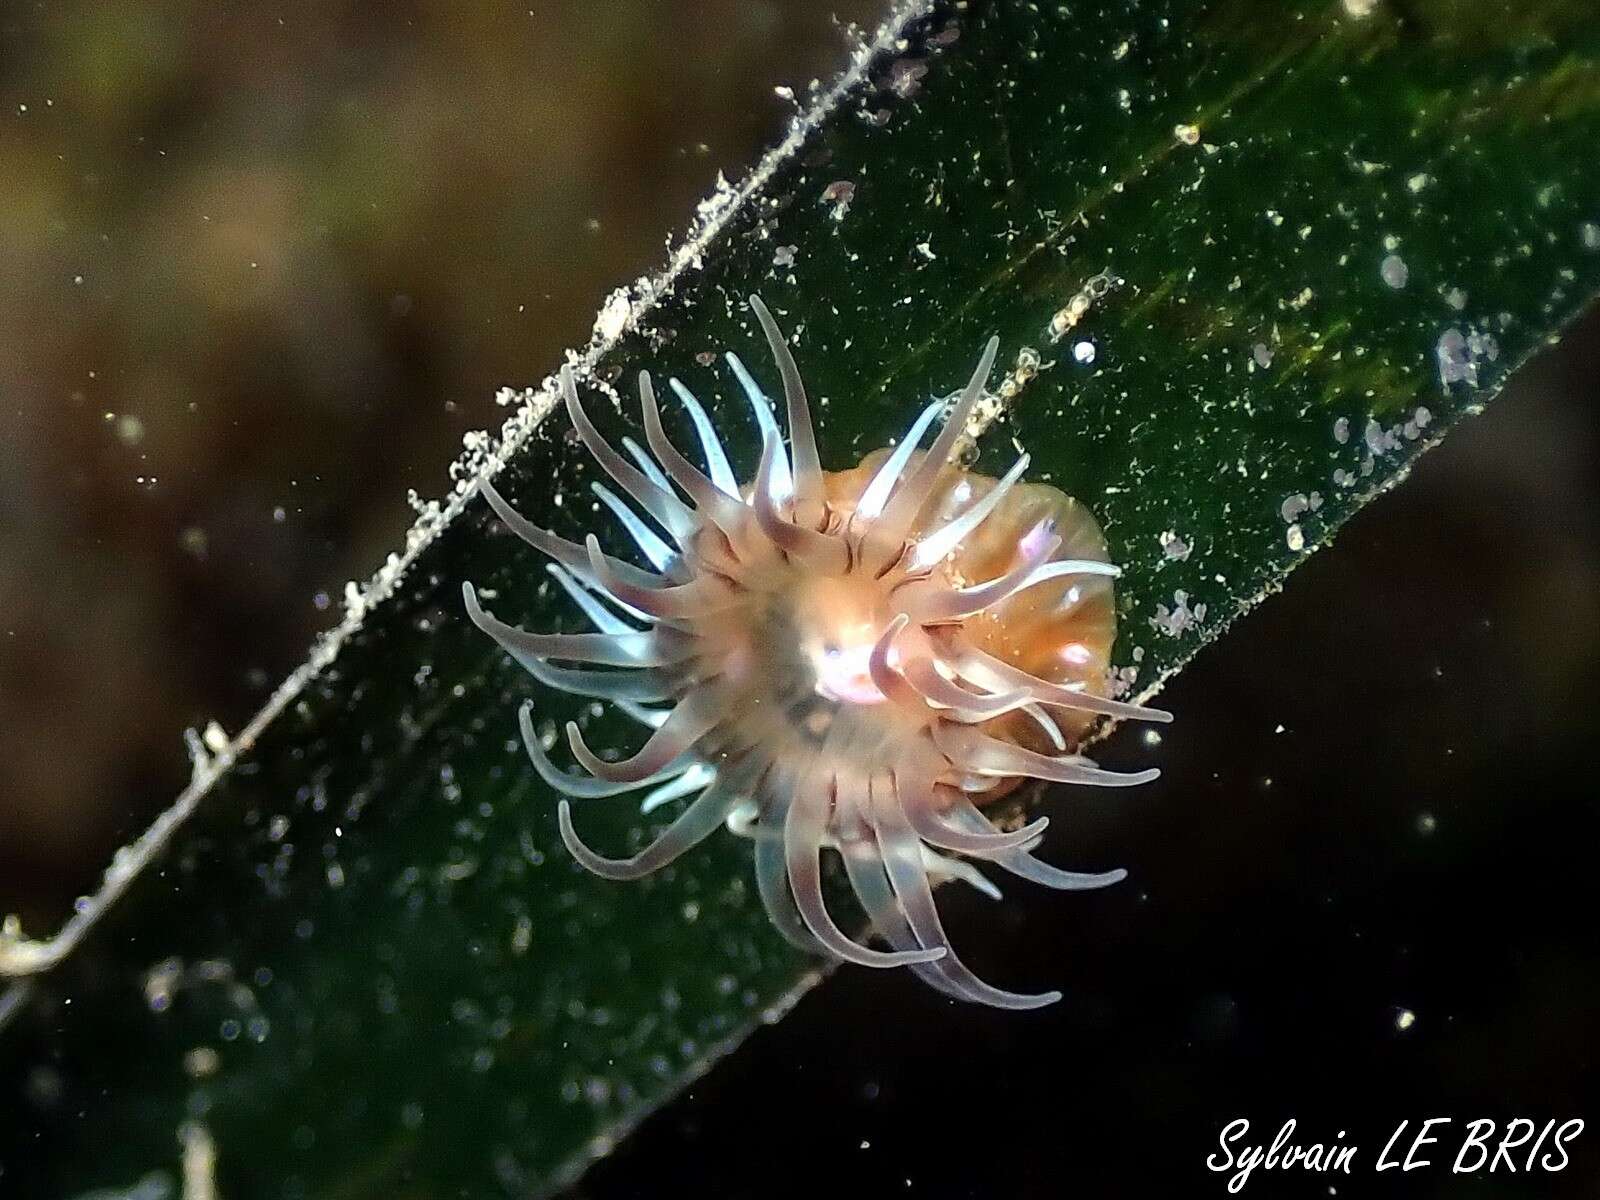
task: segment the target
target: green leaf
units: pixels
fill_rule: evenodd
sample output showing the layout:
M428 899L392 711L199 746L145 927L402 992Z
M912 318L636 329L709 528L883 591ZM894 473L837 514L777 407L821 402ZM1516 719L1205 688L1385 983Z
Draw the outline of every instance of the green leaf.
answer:
M757 441L720 354L732 349L777 388L743 298L758 289L790 330L815 400L825 463L838 469L900 434L924 399L958 387L990 332L1000 334L1007 377L979 465L990 470L1024 446L1042 476L1090 504L1124 567L1118 663L1136 693L1148 694L1367 501L1573 318L1600 288L1600 29L1580 2L1123 3L1097 6L990 5L906 21L907 45L855 68L741 191L715 199L668 274L613 299L579 365L589 394L646 368L682 378L710 405L744 476L752 474ZM179 1157L230 1195L521 1194L553 1190L818 976L766 926L740 842L724 836L642 884L609 884L576 868L555 835L554 802L517 747L516 705L533 696L543 720L577 715L577 705L540 690L462 618L461 581L495 590L500 615L534 629L577 626L537 560L474 500L472 482L499 454L485 446L459 466L462 485L367 592L352 597L352 618L233 748L198 766L196 784L55 942L0 941L0 968L21 978L0 998L0 1072L11 1115L0 1135L6 1195L66 1195L97 1187L176 1195ZM599 525L586 492L595 470L569 438L549 381L508 424L502 489L531 516L572 537ZM621 798L584 805L584 833L605 848L639 844L650 826ZM586 717L591 739L622 745L623 724ZM632 402L603 425L636 427ZM1071 987L1039 962L1030 979Z

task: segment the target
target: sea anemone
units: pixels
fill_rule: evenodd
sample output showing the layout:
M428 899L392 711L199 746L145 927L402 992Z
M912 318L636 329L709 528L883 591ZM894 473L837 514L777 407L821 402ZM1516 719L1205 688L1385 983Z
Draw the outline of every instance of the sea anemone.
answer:
M928 404L897 448L875 452L850 471L822 470L801 375L771 314L756 296L750 299L781 373L792 445L786 454L768 400L734 354L725 357L754 409L763 447L753 483L741 488L706 411L676 378L669 382L699 435L707 470L702 473L668 441L649 374L638 377L646 438L655 458L625 438L626 457L607 443L581 407L570 366L561 372L561 391L576 431L596 460L660 530L600 482L592 487L655 570L606 556L592 533L581 547L527 522L485 480L480 487L502 522L554 560L548 570L597 627L591 634L534 634L499 622L464 584L469 617L543 684L612 703L653 731L636 754L614 762L594 754L573 722L565 727L573 754L589 775L561 771L546 756L525 703L519 724L538 774L565 797L596 799L650 786L644 809L693 797L658 838L628 859L603 858L578 837L567 798L557 806L561 839L581 865L609 879L636 879L671 862L723 825L752 840L759 894L777 930L803 950L872 967L908 966L932 986L956 998L1010 1008L1038 1008L1061 995L1007 993L981 981L953 953L934 903L930 877L958 877L998 895L969 859L986 862L1053 889L1090 889L1118 882L1126 872L1075 873L1047 865L1031 855L1048 819L1002 831L979 811L1027 779L1110 787L1142 784L1158 772L1111 773L1073 750L1100 717L1166 720L1167 714L1106 698L1105 680L1115 626L1105 540L1085 507L1048 485L1019 483L1028 455L997 481L950 464L994 362L999 339L993 337L927 453L917 448L947 402ZM888 951L863 945L839 928L823 899L821 851L838 852L854 892Z

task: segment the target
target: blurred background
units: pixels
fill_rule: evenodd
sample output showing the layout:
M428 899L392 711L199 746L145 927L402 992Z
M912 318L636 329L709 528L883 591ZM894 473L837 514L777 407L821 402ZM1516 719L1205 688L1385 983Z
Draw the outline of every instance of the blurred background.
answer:
M184 1L0 3L0 913L20 912L33 933L52 930L120 846L188 782L184 728L240 728L337 616L345 580L367 578L415 519L406 495L442 496L464 433L501 424L495 389L539 382L587 334L607 292L657 267L721 172L735 179L783 132L795 105L774 90L832 76L887 9L884 0L694 0L690 2L540 0L539 5L318 2L267 6Z
M441 496L463 433L499 424L495 388L538 381L588 330L608 290L654 268L720 172L736 178L782 130L809 81L834 73L884 0L624 0L525 7L443 4L0 3L0 907L42 934L188 778L183 729L242 725L336 615L344 582L374 570L414 518L405 495ZM951 934L979 972L1008 987L1065 987L1065 1004L1025 1018L952 1006L905 976L845 970L652 1120L581 1185L590 1196L855 1194L1060 1197L1220 1184L1196 1171L1224 1120L1368 1121L1354 1135L1370 1146L1387 1116L1572 1116L1600 1093L1600 978L1594 953L1593 691L1600 659L1600 319L1590 318L1292 577L1287 589L1195 661L1163 698L1181 717L1155 746L1123 740L1107 756L1166 769L1161 784L1057 820L1045 856L1070 863L1072 838L1115 849L1137 903L1010 886L1004 907L951 888ZM1450 1177L1362 1179L1351 1195L1594 1195L1594 1156L1585 1171L1458 1191ZM1328 1195L1319 1179L1256 1195Z

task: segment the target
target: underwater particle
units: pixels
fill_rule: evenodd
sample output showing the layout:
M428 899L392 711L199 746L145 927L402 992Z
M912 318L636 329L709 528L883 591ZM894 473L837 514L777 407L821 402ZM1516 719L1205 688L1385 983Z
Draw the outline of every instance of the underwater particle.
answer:
M786 268L794 265L798 248L794 245L782 245L775 250L773 258L773 266L781 268Z
M613 341L625 331L632 312L631 302L626 288L620 288L613 291L608 297L597 318L594 331L600 340L608 342Z
M1174 138L1183 144L1192 146L1198 144L1200 137L1200 129L1196 124L1180 123L1173 127Z
M1380 276L1386 285L1395 290L1400 290L1406 287L1409 281L1409 268L1403 259L1397 254L1390 254L1383 259L1380 268Z
M1191 545L1185 540L1177 535L1175 531L1167 530L1157 536L1165 557L1169 561L1187 561L1192 551Z
M122 414L116 417L114 424L115 435L122 444L131 448L141 443L145 434L145 427L143 422L139 417L132 414Z
M992 370L999 339L993 337L927 453L918 449L946 402L928 404L899 443L839 473L822 469L804 386L783 335L759 298L750 299L782 377L791 444L787 451L763 391L734 355L727 356L763 436L754 481L740 485L708 415L682 382L668 381L699 436L704 472L668 440L648 373L638 380L649 453L630 445L631 461L607 443L582 409L570 367L560 377L568 413L593 457L645 515L598 482L593 488L654 570L604 555L594 534L580 546L528 523L484 480L482 494L510 529L555 560L549 572L597 628L589 634L536 635L499 622L464 584L468 616L547 687L609 701L650 731L639 752L617 760L595 754L573 722L566 740L587 775L558 769L539 740L530 703L519 714L526 751L539 777L564 796L594 799L648 788L642 807L689 800L662 834L631 858L603 858L577 835L568 798L557 804L564 845L584 867L611 880L637 879L671 862L723 826L753 841L757 890L775 927L799 948L875 968L907 965L930 986L956 998L1007 1008L1038 1008L1061 995L1004 992L976 978L953 952L933 901L932 880L953 877L993 890L964 854L1046 886L1073 890L1117 883L1126 872L1076 873L1048 866L1029 851L1048 819L1003 832L980 809L1033 778L1093 786L1133 786L1159 774L1106 772L1072 749L1101 716L1165 721L1169 715L1105 696L1115 617L1105 539L1085 507L1048 485L1021 483L1026 454L998 481L949 462ZM867 947L839 929L822 895L821 852L834 853L888 951ZM1179 592L1184 622L1204 618Z
M1252 358L1256 366L1262 369L1270 368L1274 358L1274 350L1264 342L1257 342L1252 349Z
M1347 443L1349 438L1349 419L1341 416L1335 420L1333 428L1333 436L1336 443L1342 445Z
M819 198L820 203L832 205L831 217L836 221L843 221L853 202L856 190L856 184L848 180L838 180L831 183L824 189Z
M1452 287L1444 293L1444 300L1452 309L1459 312L1465 308L1469 295L1462 289L1458 287Z
M1294 494L1285 499L1280 506L1280 517L1286 523L1292 523L1310 507L1308 499L1304 494Z
M1477 383L1476 365L1467 349L1466 337L1460 330L1452 328L1441 334L1436 344L1435 352L1440 382L1446 387L1456 382L1465 381L1475 387Z
M204 1079L215 1075L220 1066L220 1057L214 1048L202 1046L189 1050L183 1057L183 1070L192 1079Z
M1290 524L1286 531L1285 539L1288 549L1297 553L1303 550L1305 546L1305 537L1300 524Z
M207 558L209 546L208 537L205 530L197 526L191 526L186 528L180 533L179 540L180 547L185 553L199 561L203 561Z
M1096 359L1096 348L1093 342L1086 339L1073 344L1072 351L1074 361L1080 365L1091 365Z
M1424 811L1418 815L1415 823L1417 832L1423 836L1431 836L1437 829L1437 820L1433 813Z
M1403 1007L1396 1009L1393 1020L1394 1028L1400 1032L1407 1032L1415 1025L1417 1018L1413 1011Z
M1378 0L1342 0L1343 8L1346 14L1353 18L1361 19L1371 15L1376 9Z
M924 60L908 57L895 60L889 67L886 82L886 89L901 99L912 99L920 90L922 81L929 71L928 63Z
M1590 250L1600 250L1600 223L1590 222L1584 222L1580 227L1580 240L1584 248Z
M1150 626L1156 631L1172 637L1177 637L1204 622L1208 606L1203 603L1190 607L1188 593L1182 589L1174 591L1174 604L1170 608L1164 604L1157 603L1155 615L1149 619Z

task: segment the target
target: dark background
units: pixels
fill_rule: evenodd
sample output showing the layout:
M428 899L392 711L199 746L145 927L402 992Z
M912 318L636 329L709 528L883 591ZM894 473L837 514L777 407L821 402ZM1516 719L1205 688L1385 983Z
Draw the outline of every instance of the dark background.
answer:
M344 580L368 575L411 522L405 490L438 496L463 433L499 423L493 390L542 378L565 346L581 342L606 291L652 268L721 169L733 177L781 132L791 107L771 89L830 74L880 4L742 3L497 6L326 3L271 8L153 1L135 5L0 4L0 802L0 906L42 933L188 777L180 733L212 719L236 730L335 616ZM1600 1127L1585 1131L1556 1179L1372 1176L1375 1153L1400 1117L1594 1117L1600 964L1593 935L1597 817L1590 765L1600 622L1600 513L1594 476L1600 324L1591 319L1294 575L1287 588L1191 665L1162 699L1179 717L1153 748L1129 730L1105 757L1162 765L1162 783L1057 815L1046 855L1067 863L1080 841L1133 872L1115 894L1067 897L1014 882L1003 906L948 888L951 933L979 973L1011 987L1067 991L1056 1009L1017 1016L952 1005L901 974L845 969L706 1078L591 1173L580 1192L608 1196L1225 1194L1201 1166L1224 1122L1244 1115L1261 1141L1292 1115L1312 1141L1345 1131L1362 1153L1337 1195L1592 1195L1600 1174ZM1256 1175L1246 1195L1328 1195L1329 1180Z

